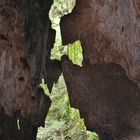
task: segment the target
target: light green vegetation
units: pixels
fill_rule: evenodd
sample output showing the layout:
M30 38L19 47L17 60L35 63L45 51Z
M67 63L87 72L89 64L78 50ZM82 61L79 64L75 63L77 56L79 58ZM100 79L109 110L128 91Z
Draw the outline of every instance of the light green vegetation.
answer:
M52 29L53 27L56 31L56 37L54 47L51 52L51 59L56 59L60 60L62 55L66 54L74 64L76 64L82 66L83 57L82 53L82 49L80 41L76 41L71 44L70 44L63 46L62 43L60 28L59 23L62 16L71 12L75 5L76 0L54 0L54 3L51 9L50 14L50 18L52 22Z
M57 84L54 85L51 95L48 91L47 86L46 86L43 84L40 85L45 89L45 93L50 96L51 100L52 100L52 104L46 119L45 126L45 128L39 128L37 138L37 140L97 140L98 138L99 137L95 134L97 133L92 133L88 131L86 131L86 127L85 127L83 119L80 118L79 111L75 109L70 107L69 98L68 100L68 95L65 83L63 77L64 76L61 76Z
M62 43L60 28L59 24L60 22L60 20L62 16L71 12L75 5L75 2L77 1L73 0L54 0L54 3L51 8L50 13L49 15L52 23L52 28L56 30L56 37L54 47L52 50L52 54L53 60L55 55L55 59L60 59L62 55L62 54L66 54L67 52L67 46L63 46Z
M98 140L98 137L96 133L92 133L86 130L83 119L80 118L79 111L75 109L70 107L70 106L67 89L64 81L63 76L61 76L57 84L54 85L51 95L49 92L47 86L42 83L41 85L44 89L46 94L51 98L52 102L51 107L49 110L45 123L45 128L40 127L38 131L37 140ZM50 18L52 22L52 26L56 31L56 38L55 42L54 47L51 52L51 59L56 59L60 60L62 55L68 55L68 56L73 63L82 66L83 57L82 53L82 49L80 41L76 41L63 47L62 43L60 29L59 25L60 19L63 15L71 12L75 4L75 0L54 0L54 4L51 9L50 14Z
M83 57L81 43L80 41L75 41L74 43L61 47L61 49L57 47L54 47L51 52L51 59L56 59L60 60L62 55L64 55L64 54L68 56L71 61L75 64L76 64L80 66L82 66Z

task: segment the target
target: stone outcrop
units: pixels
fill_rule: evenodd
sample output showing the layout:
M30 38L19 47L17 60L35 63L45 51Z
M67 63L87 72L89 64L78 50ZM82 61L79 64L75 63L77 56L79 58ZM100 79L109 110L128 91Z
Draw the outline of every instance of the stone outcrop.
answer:
M140 17L140 4L139 0L91 0L78 0L72 13L63 17L61 21L61 28L63 44L73 43L76 40L80 40L82 45L84 54L83 67L81 68L72 64L67 57L62 57L62 64L64 76L68 90L71 104L74 107L80 109L81 116L84 118L88 130L95 131L100 135L101 140L136 140L140 139L140 87Z
M61 72L60 61L50 61L50 51L53 46L55 38L55 31L51 28L51 24L48 13L50 9L53 2L52 0L0 0L0 140L32 140L36 139L37 129L40 126L44 126L44 122L48 111L51 104L51 100L49 98L39 86L40 83L43 77L49 86L50 92L54 82L56 82ZM55 72L55 77L51 75L53 74L48 70L54 68L59 70ZM49 65L49 69L45 66ZM53 66L48 64L53 63Z

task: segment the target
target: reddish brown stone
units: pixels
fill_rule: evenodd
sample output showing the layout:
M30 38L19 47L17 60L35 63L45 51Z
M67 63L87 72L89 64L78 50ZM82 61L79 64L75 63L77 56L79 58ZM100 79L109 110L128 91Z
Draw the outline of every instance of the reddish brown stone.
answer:
M43 89L39 91L39 84L44 76L43 74L46 70L45 64L47 59L49 59L50 51L52 47L55 37L55 31L51 27L51 23L49 19L48 14L52 4L52 1L40 0L0 0L0 140L35 140L36 138L37 130L39 126L44 126L44 121L50 106L51 102L48 96L44 93ZM20 129L18 129L17 122L18 120L19 122Z
M81 117L83 117L86 125L89 130L98 132L102 140L136 140L140 139L140 102L140 91L139 87L140 83L140 15L139 9L140 5L139 0L110 0L112 1L104 0L78 0L72 13L63 17L61 21L61 28L63 44L67 44L79 39L82 44L84 55L83 67L81 68L72 64L66 57L62 59L62 64L64 76L68 88L71 105L76 108L80 109Z

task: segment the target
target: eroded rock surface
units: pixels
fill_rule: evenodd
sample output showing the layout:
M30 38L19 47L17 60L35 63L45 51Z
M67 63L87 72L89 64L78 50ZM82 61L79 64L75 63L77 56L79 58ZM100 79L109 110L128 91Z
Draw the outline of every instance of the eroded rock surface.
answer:
M45 78L47 83L51 82L50 87L50 91L53 84L59 76L61 72L57 73L55 78L48 78L46 64L51 63L50 56L50 51L53 45L55 38L55 31L51 28L51 24L48 13L50 9L53 2L52 0L0 0L0 140L32 140L36 139L37 129L40 126L44 126L44 122L48 111L51 104L51 100L49 98L39 86L42 78ZM60 62L57 62L57 65L60 65ZM54 63L52 67L56 65ZM48 74L51 75L52 73Z
M82 44L84 55L83 67L73 66L67 58L62 59L62 64L64 76L68 88L71 104L72 106L80 109L81 116L84 117L86 125L89 130L96 131L100 134L101 140L127 140L140 139L140 105L139 101L140 97L140 91L139 87L140 83L139 76L140 78L140 5L139 0L110 0L112 1L104 0L78 0L72 13L62 18L61 23L61 28L63 44L67 44L79 39Z
M84 62L92 64L100 62L112 63L120 64L125 70L130 78L131 78L139 83L140 64L139 62L140 52L139 47L140 49L140 21L139 4L139 0L126 0L128 1L114 0L109 1L105 0L89 0L87 1L77 0L77 4L75 8L71 14L62 18L61 25L63 39L63 43L66 44L75 40L80 39L82 43L84 51L84 55L85 57Z

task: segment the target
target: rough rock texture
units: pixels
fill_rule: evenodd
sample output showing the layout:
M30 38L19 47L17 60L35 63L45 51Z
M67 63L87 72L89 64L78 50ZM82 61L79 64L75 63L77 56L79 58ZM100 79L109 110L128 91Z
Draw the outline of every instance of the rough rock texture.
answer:
M51 23L48 14L51 6L53 2L52 0L0 0L0 140L32 140L36 139L37 129L39 126L43 126L46 115L51 104L51 101L48 96L44 93L43 89L39 88L39 84L42 78L45 78L47 83L51 82L50 87L50 91L53 84L58 78L61 72L61 68L57 66L60 70L56 71L55 77L48 77L47 69L46 64L51 63L50 56L50 51L53 46L54 41L55 37L55 31L51 27ZM60 62L54 62L52 68L55 64L60 66ZM48 74L52 76L52 73Z
M64 76L69 91L70 101L72 106L80 109L81 116L84 117L87 128L92 131L96 131L99 133L101 140L140 140L140 88L139 90L140 82L140 4L139 0L78 0L72 13L62 18L61 23L61 27L63 44L68 44L78 39L81 40L84 53L84 59L82 68L71 64L67 57L62 57L62 64Z

